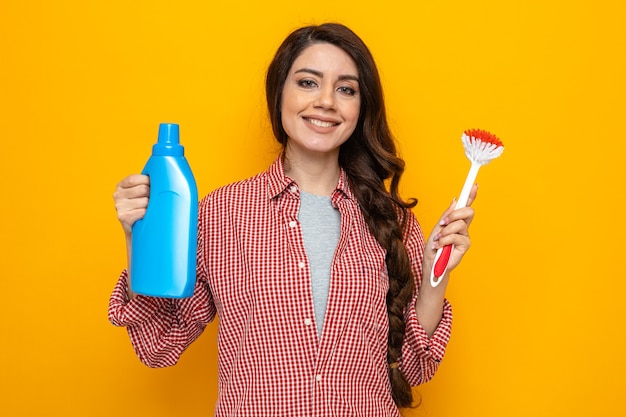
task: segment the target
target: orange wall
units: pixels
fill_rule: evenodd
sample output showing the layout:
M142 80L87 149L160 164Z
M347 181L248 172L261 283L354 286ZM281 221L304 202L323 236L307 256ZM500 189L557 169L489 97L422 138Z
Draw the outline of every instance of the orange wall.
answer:
M1 303L0 416L186 416L211 415L216 397L216 326L209 328L173 369L151 370L138 363L124 331L107 324L107 299L125 259L122 233L115 217L111 196L118 179L143 167L161 121L177 122L201 193L264 169L276 154L263 105L263 72L280 41L289 31L303 24L335 19L353 27L371 47L382 73L391 121L408 166L403 191L420 199L416 212L427 230L460 189L468 167L459 138L464 129L478 127L494 132L506 143L505 155L481 170L472 248L448 291L455 310L453 338L441 370L432 382L420 388L424 404L412 416L615 416L624 414L626 285L623 280L625 147L626 6L620 1L467 1L379 3L364 7L362 1L268 2L185 1L181 2L112 0L108 2L7 0L0 5L0 147L1 151L0 260L3 294Z

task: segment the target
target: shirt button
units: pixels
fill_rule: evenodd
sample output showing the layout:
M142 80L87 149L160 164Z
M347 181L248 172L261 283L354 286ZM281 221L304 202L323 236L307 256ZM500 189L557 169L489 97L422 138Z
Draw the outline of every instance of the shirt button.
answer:
M299 268L301 268L301 269L305 267L305 263L302 261L301 260L298 264Z
M306 318L304 321L304 323L307 327L308 326L312 325L312 320L310 318Z
M293 228L296 227L297 223L297 222L292 220L292 221L289 222L289 227Z
M297 188L296 186L292 186L291 185L290 190L292 193L296 193L297 192Z
M322 376L323 375L319 374L315 376L315 380L318 382L320 382L322 380Z

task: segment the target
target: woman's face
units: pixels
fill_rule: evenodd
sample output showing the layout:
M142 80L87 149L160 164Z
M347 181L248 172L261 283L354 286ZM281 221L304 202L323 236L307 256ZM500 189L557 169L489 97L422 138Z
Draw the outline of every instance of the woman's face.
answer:
M283 127L288 136L287 149L288 156L315 157L325 155L338 156L339 148L352 134L358 122L361 101L359 86L359 76L356 65L349 55L341 49L329 43L316 43L306 48L294 62L288 74L282 94L281 113Z

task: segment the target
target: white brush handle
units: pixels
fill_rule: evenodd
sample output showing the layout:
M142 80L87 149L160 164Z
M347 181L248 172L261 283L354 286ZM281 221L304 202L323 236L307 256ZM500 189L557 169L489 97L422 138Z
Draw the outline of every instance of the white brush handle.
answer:
M450 255L454 248L453 245L448 245L438 249L436 253L431 272L430 283L432 287L437 287L440 283L446 271ZM470 193L481 165L481 164L473 161L467 176L462 190L456 205L455 209L466 207L468 202ZM445 255L442 257L445 251Z

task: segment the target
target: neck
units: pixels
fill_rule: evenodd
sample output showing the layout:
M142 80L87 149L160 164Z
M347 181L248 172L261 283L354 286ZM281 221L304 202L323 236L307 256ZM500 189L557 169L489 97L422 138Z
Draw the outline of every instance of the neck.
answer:
M311 194L327 196L331 195L335 189L339 180L340 170L338 160L338 155L333 156L326 154L304 158L298 155L294 155L287 149L285 153L284 166L286 175L292 178L298 185L301 190Z

